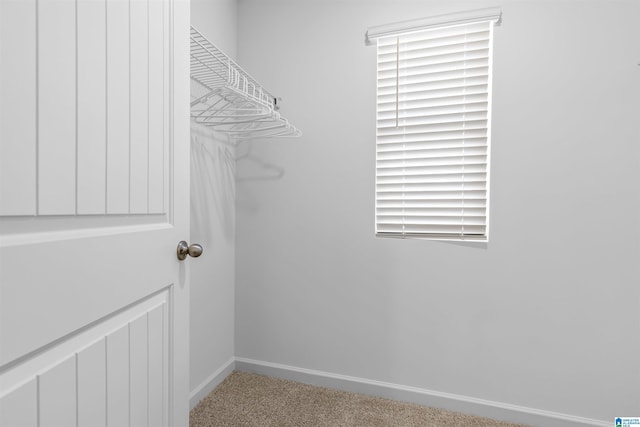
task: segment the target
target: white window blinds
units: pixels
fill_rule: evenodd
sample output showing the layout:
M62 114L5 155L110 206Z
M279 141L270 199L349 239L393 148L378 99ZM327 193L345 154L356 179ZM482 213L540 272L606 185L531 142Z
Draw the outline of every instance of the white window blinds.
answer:
M488 240L489 163L492 42L494 19L485 21L450 25L402 34L377 37L377 133L376 156L376 235L389 237Z

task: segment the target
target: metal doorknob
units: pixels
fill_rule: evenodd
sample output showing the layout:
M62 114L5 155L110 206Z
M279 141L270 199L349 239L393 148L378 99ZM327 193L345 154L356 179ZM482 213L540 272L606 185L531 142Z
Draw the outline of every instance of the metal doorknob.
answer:
M188 245L187 241L179 241L177 248L177 256L179 260L184 260L188 255L192 257L199 257L203 251L203 247L199 244L194 244Z

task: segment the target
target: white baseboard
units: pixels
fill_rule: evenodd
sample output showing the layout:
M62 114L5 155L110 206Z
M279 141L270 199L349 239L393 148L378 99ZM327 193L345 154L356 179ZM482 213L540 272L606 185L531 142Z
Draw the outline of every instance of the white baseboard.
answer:
M235 368L235 358L232 358L228 361L211 375L202 383L191 392L189 398L190 410L192 409L203 399L229 375L232 373Z
M571 427L587 426L610 427L613 421L609 422L525 407L459 395L418 388L313 370L255 360L235 357L235 369L335 389L375 396L449 410L477 416L492 418L509 422L544 427Z

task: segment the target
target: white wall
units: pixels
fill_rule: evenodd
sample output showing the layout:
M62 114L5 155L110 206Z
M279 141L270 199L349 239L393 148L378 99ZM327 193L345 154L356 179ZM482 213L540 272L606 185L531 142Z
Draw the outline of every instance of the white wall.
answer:
M215 385L216 373L225 368L234 355L234 292L235 270L235 160L235 148L225 142L224 135L214 134L201 129L192 131L191 158L191 241L203 244L204 252L201 257L190 261L191 277L190 384L192 406ZM221 49L234 58L236 49L236 0L198 0L191 2L191 12L192 24Z
M237 43L236 39L237 31L237 0L190 0L191 6L191 24L203 34L219 48L233 59L236 58Z
M238 60L266 87L283 98L283 114L304 131L302 139L255 143L255 153L264 160L287 170L282 180L237 182L236 284L236 356L422 388L611 422L613 416L639 413L640 295L640 125L640 46L640 1L412 1L354 0L348 1L238 0ZM363 45L368 26L494 5L503 6L503 24L496 29L491 192L491 234L488 246L427 241L374 238L375 47ZM262 172L256 164L238 163L238 175Z

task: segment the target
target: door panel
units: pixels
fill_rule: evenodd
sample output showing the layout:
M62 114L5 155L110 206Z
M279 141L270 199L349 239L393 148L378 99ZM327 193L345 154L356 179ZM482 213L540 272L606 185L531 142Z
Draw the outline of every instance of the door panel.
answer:
M75 357L69 357L52 368L44 372L38 376L38 413L39 425L42 427L50 427L73 426L75 422L77 408L76 393Z
M13 246L13 250L3 250L0 277L2 285L2 300L0 304L0 365L7 364L58 339L71 335L92 322L102 319L122 308L151 294L160 289L172 286L168 278L175 276L176 262L175 245L171 240L175 230L166 224L117 228L118 234L96 237L91 235L92 230L87 230L88 236L73 238L79 231L55 233L66 240L43 241ZM116 233L113 229L101 229L105 232ZM41 260L36 267L32 266L34 260ZM15 271L20 271L16 278L11 277ZM140 238L145 243L141 247ZM10 242L16 239L4 239Z
M148 426L162 426L167 425L167 415L165 410L158 411L154 408L164 408L168 400L167 396L169 375L160 375L160 373L168 373L168 363L166 347L168 346L167 322L167 310L155 309L147 313L148 329L148 370L149 374L148 381Z
M124 426L128 425L129 404L130 400L129 391L129 356L129 347L128 330L123 328L110 333L107 339L107 382L109 385L107 392L107 406L106 410L107 414L108 426Z
M29 427L37 427L38 423L37 392L37 382L35 378L21 385L0 399L0 426Z
M106 208L108 214L129 214L129 181L130 155L129 140L130 96L129 55L123 55L122 52L128 52L130 44L129 31L122 31L129 27L129 7L127 1L107 1L106 12L107 41L106 45L107 57L107 119Z
M149 164L148 177L149 187L148 208L150 213L163 213L165 204L164 195L164 178L166 167L164 161L167 157L165 149L167 131L165 129L167 120L165 120L166 91L162 90L165 85L166 74L165 59L167 53L163 48L162 40L166 37L165 23L162 19L163 13L162 4L158 2L149 2L149 71L148 78L149 90L148 94L149 112Z
M37 169L38 182L36 191L38 195L37 206L39 215L71 215L76 213L75 187L76 181L76 44L75 5L72 1L49 0L40 0L38 4L37 47L37 148ZM28 111L23 114L35 114L35 111Z
M135 1L130 3L130 55L131 65L130 72L131 92L130 151L131 155L130 162L130 213L148 213L148 179L149 141L148 129L149 123L149 75L148 56L149 52L148 17L147 2ZM152 141L156 143L161 141Z
M148 382L150 373L147 370L148 351L147 316L145 315L136 319L129 324L130 360L129 386L130 388L130 419L132 425L146 426L148 413L147 403L148 395Z
M0 215L71 215L167 213L168 200L167 193L169 112L169 1L86 0L77 2L69 0L42 0L37 3L23 0L2 1L2 127L2 177Z
M78 93L77 110L77 214L105 214L106 156L106 15L104 2L94 1L82 1L77 4L77 66L78 74L77 89Z
M188 118L188 2L175 0L4 0L0 2L1 44L0 196L0 425L32 425L34 412L41 425L118 426L125 425L186 426L188 422L188 263L177 261L176 243L188 238L189 199Z
M0 101L0 142L0 182L0 215L34 215L36 211L36 119L36 34L36 0L2 0L0 4L0 66L3 70L0 74L0 100L10 100L10 102ZM22 114L13 114L20 110ZM22 177L18 181L14 177Z
M102 338L82 351L77 356L77 374L78 400L77 404L78 410L78 427L106 427L106 391L107 387L106 376L106 340Z
M167 426L168 406L169 363L163 363L172 357L168 350L169 334L168 316L170 303L170 292L165 290L82 331L63 343L51 347L19 365L3 376L3 395L0 399L3 426L21 426L20 416L28 426L31 421L29 414L35 413L42 425L63 426L75 425L77 416L79 426L148 426L147 421L153 413L154 426ZM11 408L28 408L27 414L21 414Z

